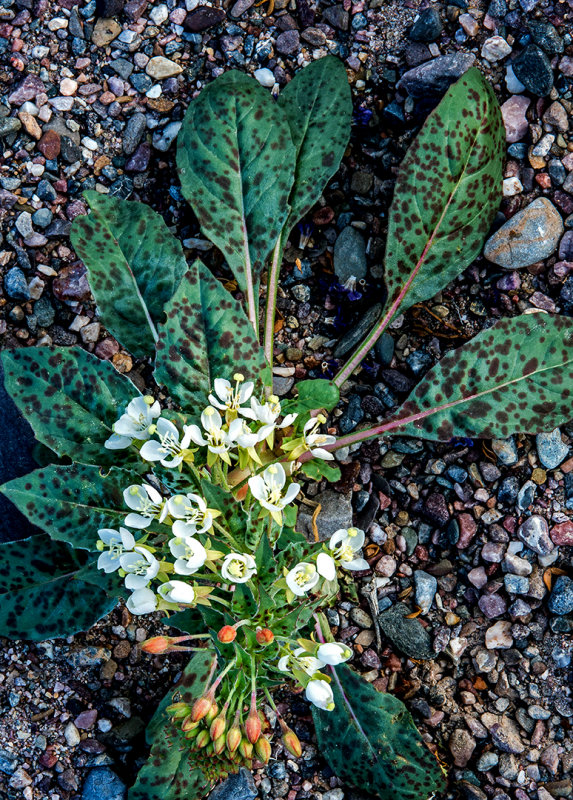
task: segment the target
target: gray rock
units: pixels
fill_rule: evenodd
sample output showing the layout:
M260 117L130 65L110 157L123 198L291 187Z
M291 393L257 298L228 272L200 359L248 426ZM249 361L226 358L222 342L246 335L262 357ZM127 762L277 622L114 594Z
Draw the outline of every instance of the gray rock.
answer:
M473 66L476 57L472 54L458 53L438 57L423 63L406 72L398 83L398 88L403 88L412 96L416 98L422 98L428 94L441 95L448 89L451 84Z
M485 257L490 261L506 269L519 269L545 259L552 255L557 248L564 229L562 218L555 206L546 198L537 198L525 208L518 212L501 227L486 243L484 250Z
M422 570L418 570L414 572L415 595L415 599L423 614L427 614L431 607L437 590L437 578Z
M514 722L508 717L503 717L500 723L496 723L491 727L490 732L493 742L499 750L505 753L520 754L524 752L525 746L520 736L517 728Z
M381 613L378 617L380 628L386 637L402 652L408 657L426 660L435 657L431 645L431 636L418 619L407 619L406 616L412 612L406 605L399 603Z
M541 433L536 436L536 445L539 458L544 467L548 469L555 469L568 457L569 448L563 443L559 427L548 433Z
M564 50L564 44L562 39L553 25L548 22L539 20L531 20L527 23L534 42L546 52L550 55L561 54Z
M564 615L571 613L573 610L573 580L566 575L560 575L555 582L548 603L548 608L553 614Z
M12 775L15 771L18 763L18 759L16 755L4 750L0 750L0 772L8 775Z
M123 134L123 150L125 154L130 155L135 151L147 127L147 122L145 114L141 113L135 113L129 118Z
M321 510L316 521L320 541L327 541L337 530L352 527L352 516L351 493L343 494L327 488L325 491L314 497L314 501L320 504ZM297 520L296 529L312 541L314 540L312 525L312 518L315 508L303 504L300 508Z
M258 795L251 772L243 767L238 774L229 776L226 780L219 784L209 795L208 800L254 800Z
M15 300L24 301L30 299L30 293L24 273L19 267L12 267L6 274L4 277L4 290L9 297Z
M292 388L294 384L294 377L275 376L273 378L273 390L276 395L280 397L285 396Z
M367 272L366 251L366 244L362 235L357 229L350 225L342 230L336 241L334 249L334 271L342 285L352 277L358 280L365 277Z
M0 138L2 138L19 131L22 125L19 119L15 117L0 117Z
M127 793L126 786L116 774L108 766L100 766L90 770L82 788L81 800L125 800Z
M437 9L433 7L428 7L419 12L408 34L408 38L412 41L417 42L432 42L436 40L442 31L442 25L439 13Z
M540 96L544 96L550 93L553 86L553 72L548 58L544 52L536 44L530 44L518 55L512 63L513 70L516 77L526 88L530 93Z
M164 128L154 133L152 138L153 148L162 152L166 152L169 148L177 136L181 127L182 123L177 121L169 122Z
M354 349L362 340L381 316L382 308L382 304L377 303L361 316L355 326L348 331L339 341L334 351L334 357L339 358ZM392 338L392 352L394 347Z
M506 439L496 439L492 440L492 449L497 457L499 462L505 466L511 466L517 463L518 457L517 449L514 438L512 437Z
M539 555L548 555L554 548L554 544L549 535L548 526L547 522L543 517L536 515L531 515L518 529L518 537L532 550Z

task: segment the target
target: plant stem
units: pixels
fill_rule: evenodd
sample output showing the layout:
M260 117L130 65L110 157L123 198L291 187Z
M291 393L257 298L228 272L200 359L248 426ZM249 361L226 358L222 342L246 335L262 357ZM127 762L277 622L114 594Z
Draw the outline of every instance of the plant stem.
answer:
M274 332L278 283L282 253L281 241L282 237L282 232L276 243L273 253L272 263L268 274L266 307L264 333L264 350L265 356L272 371L273 361Z

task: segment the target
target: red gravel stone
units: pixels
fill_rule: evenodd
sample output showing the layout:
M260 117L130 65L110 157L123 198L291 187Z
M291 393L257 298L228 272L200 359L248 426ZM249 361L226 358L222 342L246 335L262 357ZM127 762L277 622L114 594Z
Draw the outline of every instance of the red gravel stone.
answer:
M553 527L550 532L550 536L555 545L573 546L573 521L568 520Z
M38 142L37 147L47 160L51 160L55 159L60 155L61 144L60 135L54 130L51 129L45 132Z

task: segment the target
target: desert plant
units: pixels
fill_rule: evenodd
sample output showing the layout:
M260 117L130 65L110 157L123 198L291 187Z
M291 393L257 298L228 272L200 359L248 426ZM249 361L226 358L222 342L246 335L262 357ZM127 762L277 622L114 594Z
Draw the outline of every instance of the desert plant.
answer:
M503 152L502 121L493 92L477 70L470 70L449 91L429 117L401 166L390 216L385 270L389 299L378 323L334 379L299 382L296 398L281 402L271 392L276 297L283 250L293 226L314 205L341 160L350 135L350 95L343 64L330 56L303 69L275 101L252 79L234 70L217 79L190 104L177 143L181 186L206 235L221 249L245 302L232 295L200 261L188 266L183 250L159 215L143 205L87 192L91 213L74 221L71 241L86 267L102 321L119 342L138 357L154 360L154 395L142 395L130 380L80 348L22 348L2 355L7 389L30 422L39 441L55 452L54 463L6 484L1 490L44 532L26 541L2 545L0 633L38 640L87 629L123 596L134 615L160 610L183 635L150 639L142 648L152 654L184 649L196 652L148 727L151 755L130 795L133 800L199 797L222 775L270 757L270 731L261 703L274 704L270 690L290 678L310 699L324 755L342 778L387 799L398 789L405 799L425 796L443 787L443 774L399 699L379 694L344 663L352 653L333 640L320 610L337 596L339 571L368 568L360 553L365 533L354 528L338 531L327 544L309 543L295 530L299 476L336 481L340 474L330 451L375 436L398 434L446 440L462 435L490 437L553 428L570 417L566 380L572 377L570 320L538 314L502 320L444 358L423 379L391 420L338 439L324 432L325 414L339 403L339 388L355 372L389 322L414 304L430 298L466 268L479 252L499 203ZM301 743L281 719L284 746L297 756ZM266 302L261 346L259 292L266 273Z

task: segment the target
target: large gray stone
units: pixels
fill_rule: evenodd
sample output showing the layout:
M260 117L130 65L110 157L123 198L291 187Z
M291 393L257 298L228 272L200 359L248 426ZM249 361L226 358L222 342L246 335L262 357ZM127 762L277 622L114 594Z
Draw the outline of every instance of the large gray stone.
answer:
M84 783L81 796L82 800L125 800L126 796L126 786L116 774L106 766L94 768L90 771Z
M418 619L408 619L407 615L412 612L406 605L399 603L378 615L378 620L380 627L385 636L402 652L408 657L425 660L432 658L436 655L432 651L430 635Z
M327 489L322 494L315 496L314 501L320 504L321 508L316 521L320 541L327 541L338 529L346 529L352 526L352 515L351 494L342 494L331 489ZM308 505L303 504L300 508L297 520L296 529L310 540L314 540L312 525L312 516L316 509Z
M556 250L564 230L563 222L560 214L553 204L546 198L542 197L535 200L508 220L486 243L484 250L485 257L490 261L504 268L513 270L525 267L550 257Z
M245 768L241 768L239 773L230 776L216 787L210 794L208 800L254 800L258 795L252 774Z
M358 280L364 278L367 272L366 251L366 244L363 236L357 229L350 225L342 230L337 239L334 248L334 269L340 283L343 284L352 277Z
M452 83L472 67L475 61L475 56L470 53L456 53L437 57L423 63L406 72L399 81L398 87L404 89L412 96L416 98L423 98L429 94L438 96L444 93Z

